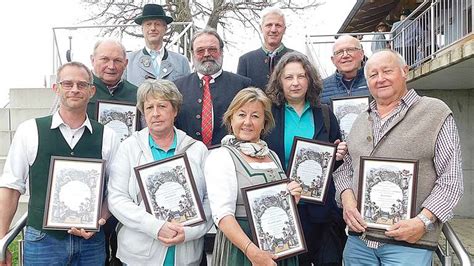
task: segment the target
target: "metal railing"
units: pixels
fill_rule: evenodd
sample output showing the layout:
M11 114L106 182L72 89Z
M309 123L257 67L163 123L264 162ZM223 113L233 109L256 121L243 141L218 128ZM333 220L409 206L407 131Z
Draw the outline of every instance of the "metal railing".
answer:
M472 265L472 263L469 254L465 248L455 232L452 228L449 223L445 223L442 229L442 232L446 239L445 248L444 250L439 244L436 253L442 264L443 265L453 265L453 262L450 249L451 246L459 261L463 266L468 266Z
M471 266L472 264L469 254L458 237L457 235L448 222L443 225L442 232L446 239L445 247L444 251L440 244L435 252L438 257L443 265L448 266L453 265L453 262L450 249L451 246L454 252L462 266ZM7 234L3 239L0 239L0 261L5 260L6 254L7 249L10 244L23 229L25 227L27 219L27 213L25 213L17 222L11 230ZM22 250L22 244L20 244L20 250L18 260L20 265L23 265Z
M26 225L27 219L27 211L16 223L10 231L1 239L0 240L0 261L4 261L6 259L6 255L8 247L19 234L23 229ZM19 264L23 266L22 253L22 245L20 245L19 260Z
M144 47L143 38L141 37L124 36L122 33L124 29L129 27L134 28L141 27L137 24L116 24L112 25L90 25L70 26L54 27L52 28L53 36L53 56L52 73L49 78L50 86L54 81L56 71L63 63L60 46L68 48L67 55L71 56L73 52L72 45L72 37L71 32L82 30L86 31L89 30L120 29L118 32L120 33L118 39L123 42L133 40L139 43L139 47ZM168 26L170 29L176 27L183 27L180 32L171 30L168 43L163 43L167 49L175 52L180 53L189 58L188 42L184 40L190 40L194 30L194 22L173 22ZM58 31L66 31L70 33L62 37L67 37L69 44L67 45L63 42L67 41L63 38L62 46L58 40ZM59 98L57 96L50 110L50 114L57 110L59 103ZM84 63L89 62L89 54L83 55L81 59L75 61L81 61ZM95 39L100 39L99 34L94 34ZM81 49L76 49L76 51L80 51L84 50L82 46ZM92 47L93 43L89 43L88 47ZM123 43L128 49L130 48Z
M63 63L60 46L65 47L65 49L70 50L69 54L72 54L72 33L79 30L83 30L83 35L85 36L87 31L110 29L120 29L116 34L116 38L122 41L131 41L132 39L138 42L140 47L143 47L143 38L126 35L122 34L125 28L136 28L141 26L137 24L114 24L112 25L90 25L70 26L52 27L53 37L53 66L52 73L54 74L59 66ZM167 48L173 51L187 55L188 47L188 42L183 40L189 40L193 33L193 22L173 22L168 26L171 34L169 37L169 41L165 44ZM65 31L68 33L59 42L58 32ZM93 36L97 39L101 38L99 32L93 32ZM182 27L182 30L176 31L172 29L178 27ZM77 48L76 51L85 50L82 44L81 49ZM92 47L93 43L89 43L87 47ZM79 42L83 40L78 40Z
M413 66L417 65L434 57L435 55L473 32L473 6L474 0L434 0L430 1L425 1L421 4L403 21L399 23L392 28L393 38L393 48L401 53L404 57L409 65Z
M405 59L408 65L413 68L419 66L424 62L436 57L436 55L447 49L461 40L473 34L474 22L474 0L436 0L426 1L426 0L416 8L406 19L399 23L394 23L391 32L373 33L375 32L353 33L360 38L362 43L366 43L379 42L384 40L373 40L374 36L382 34L388 36L385 41L389 42L390 47L398 51ZM323 44L334 43L335 37L350 33L343 34L323 35L307 35L307 44ZM329 35L332 39L328 39Z

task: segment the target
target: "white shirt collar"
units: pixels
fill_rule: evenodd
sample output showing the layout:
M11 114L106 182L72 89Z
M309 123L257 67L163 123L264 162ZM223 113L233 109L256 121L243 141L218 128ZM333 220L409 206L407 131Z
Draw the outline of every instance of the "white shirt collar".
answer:
M157 51L156 52L158 53L158 57L161 61L164 55L164 45L162 45L160 49ZM149 55L150 54L151 56L151 51L153 50L149 49L151 48L145 47Z
M59 110L54 113L52 118L51 129L53 129L57 128L62 125L69 127L63 120L59 113ZM82 125L77 129L79 129L83 127L87 127L91 134L92 132L93 134L92 127L92 126L88 117L86 113L86 118Z
M220 76L221 75L223 71L221 67L221 69L219 71L212 75L211 74L212 79L211 79L210 83L214 83L216 78ZM202 74L198 72L197 73L197 74L200 80L202 80L202 79L204 75L205 74Z

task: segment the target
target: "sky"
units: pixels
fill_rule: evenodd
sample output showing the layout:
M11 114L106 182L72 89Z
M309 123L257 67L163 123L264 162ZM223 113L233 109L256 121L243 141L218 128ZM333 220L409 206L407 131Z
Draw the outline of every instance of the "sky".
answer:
M52 26L65 24L70 25L78 22L73 14L78 8L77 1L73 0L47 0L41 1L29 0L19 1L4 1L0 10L0 24L2 35L2 39L0 42L0 51L2 60L0 64L1 81L0 88L0 107L3 107L8 101L8 94L9 88L44 87L44 75L50 75L52 71Z
M8 102L8 93L10 88L31 88L44 87L45 83L50 86L49 78L53 73L53 27L78 26L79 22L87 17L86 9L80 5L79 0L26 0L22 1L4 1L0 10L0 25L2 33L0 48L2 61L0 65L1 80L0 85L0 108L5 106ZM288 47L306 53L305 34L335 34L357 0L325 0L325 4L317 8L313 13L302 16L298 16L286 11L287 29L283 42ZM92 50L96 31L77 30L73 31L57 30L57 38L63 62L65 58L65 52L69 47L69 36L72 36L73 59L90 65L89 56ZM224 55L224 69L235 72L239 56L248 51L256 49L260 46L260 39L257 34L248 29L240 29L245 33L245 37L225 35L230 40L230 44ZM317 49L316 54L324 70L330 74L333 68L328 54ZM127 50L137 49L143 44L139 43L132 47L126 46ZM330 45L324 45L326 50L330 49ZM322 73L323 78L326 73Z

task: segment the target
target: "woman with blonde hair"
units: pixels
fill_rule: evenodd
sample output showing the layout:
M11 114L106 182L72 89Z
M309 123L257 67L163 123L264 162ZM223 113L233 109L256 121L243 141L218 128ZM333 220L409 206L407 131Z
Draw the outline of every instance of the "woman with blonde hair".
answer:
M261 139L262 135L266 134L274 127L274 120L271 113L271 102L261 89L251 87L242 90L236 95L224 115L223 121L228 130L229 134L223 138L221 147L211 151L206 161L205 168L205 174L211 208L214 222L218 227L213 254L213 265L277 265L275 261L276 257L267 251L261 250L252 242L250 229L240 189L244 187L265 183L286 178L276 154L268 148L267 144ZM300 185L293 181L286 186L298 202L302 190ZM278 262L279 265L297 265L297 258L293 257Z

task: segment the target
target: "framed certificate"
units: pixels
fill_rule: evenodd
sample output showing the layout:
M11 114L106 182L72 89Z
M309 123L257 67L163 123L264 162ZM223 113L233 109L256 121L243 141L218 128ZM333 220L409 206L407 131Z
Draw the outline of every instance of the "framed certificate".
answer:
M98 100L96 104L96 116L97 121L103 125L107 125L115 131L122 141L130 136L131 134L139 129L139 113L137 109L135 104L127 102L114 101Z
M181 154L163 160L157 161L140 166L134 168L144 203L148 212L152 214L159 219L171 222L171 220L182 224L188 226L199 224L205 222L206 220L202 205L186 154Z
M370 101L370 96L347 96L345 97L336 97L331 99L331 106L334 113L340 126L342 140L346 140L348 135L357 116L368 109Z
M288 169L288 175L290 179L299 182L303 189L301 196L301 200L307 201L319 204L324 204L325 202L328 189L328 185L331 180L331 175L334 165L337 145L329 143L299 137L295 137L293 142Z
M278 256L278 260L297 255L306 251L306 245L295 201L287 189L288 180L280 180L249 187L241 188L243 198L253 237L253 242L261 249L269 252Z
M386 229L401 220L409 219L415 216L416 191L418 164L418 160L411 160L371 157L366 157L362 156L360 162L360 172L358 194L358 205L360 213L370 228Z
M43 229L54 230L67 230L73 227L82 228L88 231L99 231L99 227L98 222L101 210L104 182L104 170L105 172L104 160L97 159L65 157L51 156L50 168L43 223Z

